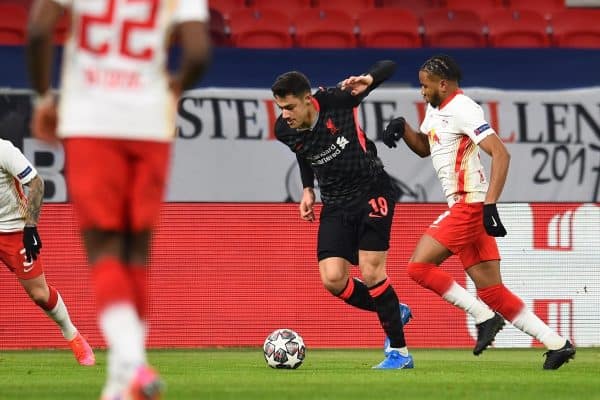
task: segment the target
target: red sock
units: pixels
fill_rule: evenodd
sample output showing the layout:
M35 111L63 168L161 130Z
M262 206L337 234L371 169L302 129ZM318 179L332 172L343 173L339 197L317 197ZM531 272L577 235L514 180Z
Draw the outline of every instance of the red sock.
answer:
M104 258L92 266L92 278L96 295L97 309L100 312L111 305L117 303L125 303L134 304L133 292L131 283L126 271L126 268L120 261L113 258Z
M42 308L42 309L46 311L50 311L55 308L56 305L58 300L58 292L52 286L48 285L49 291L49 296L48 300L44 303L37 304Z
M506 319L512 322L525 306L522 300L508 289L502 284L499 284L480 289L477 290L478 295L489 307L498 312Z
M133 296L135 301L135 305L140 319L145 320L147 312L148 286L148 270L146 266L140 265L129 265L127 269L128 275L133 288Z
M433 291L439 295L442 296L448 291L454 282L454 280L450 275L434 264L424 263L409 263L407 267L407 273L413 280L422 286Z

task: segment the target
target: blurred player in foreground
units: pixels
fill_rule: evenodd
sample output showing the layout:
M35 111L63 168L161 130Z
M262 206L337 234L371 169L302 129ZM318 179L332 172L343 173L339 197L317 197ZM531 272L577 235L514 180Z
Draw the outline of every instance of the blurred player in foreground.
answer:
M503 285L500 270L500 257L495 238L507 234L498 214L496 204L504 186L508 171L510 155L502 142L484 117L482 108L463 93L459 86L461 72L456 62L447 55L433 56L424 63L419 72L422 95L428 104L426 114L418 132L414 131L402 117L393 120L384 131L384 143L389 147L396 147L396 142L402 138L411 150L422 157L431 156L449 206L430 226L417 244L408 266L408 275L422 286L433 291L449 302L469 313L475 320L478 333L474 354L479 355L492 343L496 334L504 327L504 317L522 331L536 338L548 348L543 369L557 369L575 356L575 349L570 342L556 333L527 308L521 299ZM458 254L467 274L475 284L480 301L455 282L453 278L438 267L453 254ZM489 184L479 157L479 147L492 158Z
M72 323L67 309L58 291L46 283L41 254L42 242L37 230L44 192L44 182L35 169L20 151L9 141L0 139L0 259L17 277L20 283L32 300L59 326L64 337L68 342L79 364L87 366L95 365L94 354L90 346ZM25 195L23 185L27 190Z
M275 136L296 154L304 190L300 206L300 217L307 221L315 221L313 206L315 201L314 182L315 176L320 186L323 205L320 217L317 254L322 282L327 290L347 303L360 309L376 312L390 343L385 350L386 359L373 368L384 369L413 368L413 357L408 353L402 325L410 319L410 309L399 300L387 276L385 267L395 203L396 191L377 154L375 145L365 135L358 123L357 107L369 93L392 75L396 64L388 60L375 64L365 75L349 77L336 88L320 89L312 95L309 80L301 73L296 71L288 72L278 77L272 86L275 102L282 111L275 125ZM350 265L358 265L364 282L350 276Z
M177 100L182 91L191 87L203 73L209 60L210 49L207 29L208 11L206 0L35 0L31 10L28 31L27 54L32 87L37 92L32 120L32 131L37 138L51 142L62 137L66 155L66 169L69 194L78 218L92 274L100 326L109 349L107 381L102 392L102 399L158 399L163 385L156 371L147 364L145 345L148 272L152 230L158 219L166 181L171 144L174 138ZM60 103L58 110L50 88L53 29L65 7L69 9L73 19L71 34L64 47ZM167 47L175 38L181 49L181 61L177 72L170 74L166 71Z

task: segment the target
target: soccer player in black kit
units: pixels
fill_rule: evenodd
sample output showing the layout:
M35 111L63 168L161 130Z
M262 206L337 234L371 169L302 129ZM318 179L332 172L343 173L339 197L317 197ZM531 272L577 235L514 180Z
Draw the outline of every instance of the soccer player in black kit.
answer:
M320 217L317 254L321 279L326 289L349 304L361 309L376 312L387 337L384 360L375 369L393 369L414 368L413 358L408 352L402 326L412 317L408 306L401 304L387 276L385 266L397 192L377 155L375 144L367 138L359 125L357 107L368 94L394 73L396 64L391 61L379 61L364 75L348 77L335 88L320 89L312 95L309 80L301 72L293 71L280 75L272 86L275 102L282 111L275 124L275 136L295 153L298 161L304 190L300 206L300 218L309 221L315 220L313 206L315 201L314 178L318 180L323 204ZM363 281L349 277L351 265L359 265Z

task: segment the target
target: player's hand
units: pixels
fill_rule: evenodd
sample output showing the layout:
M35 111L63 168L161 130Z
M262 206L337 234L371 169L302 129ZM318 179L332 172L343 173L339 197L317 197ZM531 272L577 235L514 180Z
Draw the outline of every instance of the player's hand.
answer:
M500 220L497 209L496 204L492 203L493 204L484 204L483 213L483 221L485 229L488 235L495 237L503 237L508 233Z
M53 144L58 141L57 132L57 122L58 120L56 103L54 97L51 93L48 93L39 97L34 100L30 129L34 137L47 143Z
M304 221L314 222L315 218L313 207L315 200L315 196L313 188L305 188L303 192L303 196L299 206L300 216Z
M23 243L27 262L31 262L32 260L36 260L39 254L42 247L42 243L37 230L36 226L25 226L23 232Z
M346 91L350 91L350 93L355 96L362 93L373 83L373 78L370 74L366 74L368 75L351 76L346 79L342 81L340 86L342 90Z
M383 131L383 141L386 146L390 148L394 148L397 147L396 142L400 140L404 136L405 130L405 120L403 117L399 117L392 120Z

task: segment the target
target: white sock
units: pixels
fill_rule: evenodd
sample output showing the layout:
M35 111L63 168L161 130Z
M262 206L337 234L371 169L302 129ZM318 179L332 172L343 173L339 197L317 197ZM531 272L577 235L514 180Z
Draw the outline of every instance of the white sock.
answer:
M128 383L134 374L137 367L146 363L145 344L145 330L141 321L133 304L125 303L119 303L106 308L100 315L100 325L108 346L108 378L106 389L110 386L120 386Z
M58 324L65 339L71 341L75 337L77 333L77 329L72 323L67 309L62 299L61 295L57 291L57 302L55 306L52 310L45 312L48 316Z
M454 282L448 291L442 296L445 300L462 309L468 313L475 319L475 323L478 324L487 320L488 320L494 316L494 312L484 303L474 296L461 286Z
M565 345L566 340L560 336L525 306L523 309L515 318L511 323L517 328L535 338L546 346L550 350L555 350L559 349Z
M385 349L386 351L387 352L393 350L395 350L399 352L402 356L407 357L409 354L408 349L405 345L404 347L398 348L394 348L390 347Z

